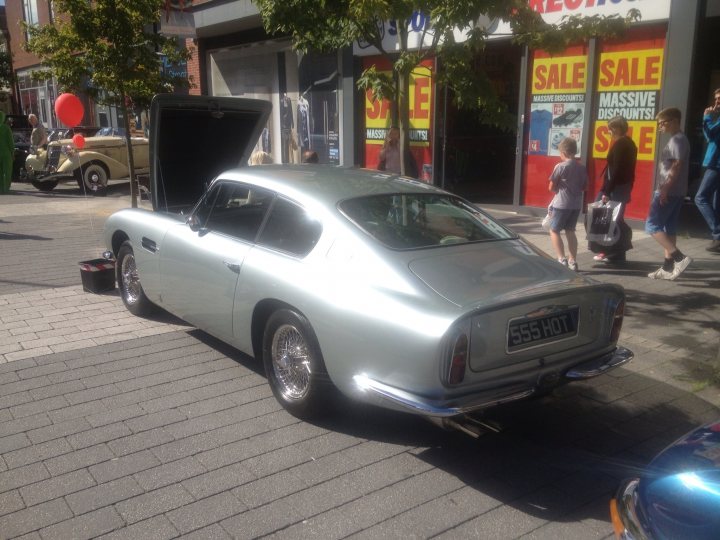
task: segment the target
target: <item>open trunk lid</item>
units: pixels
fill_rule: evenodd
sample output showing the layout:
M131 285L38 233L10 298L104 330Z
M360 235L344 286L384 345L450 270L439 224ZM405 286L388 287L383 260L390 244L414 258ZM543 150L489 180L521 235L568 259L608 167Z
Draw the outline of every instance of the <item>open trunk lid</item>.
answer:
M176 212L194 205L199 199L210 181L223 171L246 164L250 155L271 112L271 103L264 101L232 97L188 96L161 94L154 97L151 105L150 120L150 181L153 209L157 211Z

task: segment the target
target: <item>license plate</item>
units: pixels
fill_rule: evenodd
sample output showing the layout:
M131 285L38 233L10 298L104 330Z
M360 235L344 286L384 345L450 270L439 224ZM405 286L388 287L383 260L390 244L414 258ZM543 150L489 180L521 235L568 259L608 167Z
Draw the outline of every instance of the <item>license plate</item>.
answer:
M530 316L514 319L509 322L507 340L507 351L511 352L531 347L545 344L573 337L577 334L579 307L573 307L566 309L558 310L546 315Z

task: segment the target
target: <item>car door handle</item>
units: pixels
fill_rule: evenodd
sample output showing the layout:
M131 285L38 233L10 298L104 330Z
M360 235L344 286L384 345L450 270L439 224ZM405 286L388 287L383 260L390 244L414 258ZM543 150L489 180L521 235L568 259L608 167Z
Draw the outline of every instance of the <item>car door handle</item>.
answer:
M239 273L241 267L241 263L230 261L224 260L223 263L231 270L237 273Z
M141 246L148 251L155 253L160 250L159 249L155 241L143 236L141 240Z

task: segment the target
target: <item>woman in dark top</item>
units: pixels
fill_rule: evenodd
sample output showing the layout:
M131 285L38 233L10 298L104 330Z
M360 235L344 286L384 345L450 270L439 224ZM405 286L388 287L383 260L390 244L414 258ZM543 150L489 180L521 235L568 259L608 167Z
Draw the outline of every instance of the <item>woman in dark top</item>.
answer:
M593 259L604 262L620 262L625 260L627 250L632 249L632 230L624 221L624 216L626 205L631 199L631 193L634 182L637 156L637 147L631 138L627 136L628 122L621 116L616 116L608 121L608 125L613 141L607 156L607 165L605 169L603 185L596 199L603 202L616 201L623 203L618 216L617 225L621 233L618 241L611 246L601 246L591 243L590 249L599 253Z

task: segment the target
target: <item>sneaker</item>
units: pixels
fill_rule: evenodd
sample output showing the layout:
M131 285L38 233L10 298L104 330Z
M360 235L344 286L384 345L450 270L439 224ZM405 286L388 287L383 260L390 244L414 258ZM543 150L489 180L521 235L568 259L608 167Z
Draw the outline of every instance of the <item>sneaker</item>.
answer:
M593 257L593 260L601 262L608 262L608 260L607 256L603 253L599 253Z
M576 261L574 260L572 261L568 261L568 268L576 272L578 271L578 265Z
M661 267L655 271L648 274L648 277L652 279L660 279L673 280L673 275L674 269L673 272L666 271Z
M711 242L711 243L706 249L707 251L716 253L720 253L720 239L716 239Z
M685 256L681 261L675 262L673 271L672 272L672 276L670 279L674 280L687 268L692 261L691 257Z
M562 265L566 267L568 266L568 260L565 258L561 258L563 259L558 259L558 262Z

